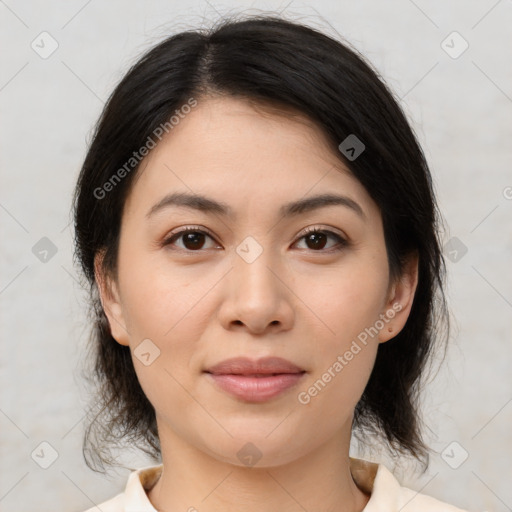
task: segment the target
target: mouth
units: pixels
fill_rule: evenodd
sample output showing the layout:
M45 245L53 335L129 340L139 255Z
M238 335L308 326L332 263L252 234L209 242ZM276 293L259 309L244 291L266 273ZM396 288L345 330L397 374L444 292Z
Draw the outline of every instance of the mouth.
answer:
M228 359L211 367L203 373L222 391L245 402L261 403L281 395L297 385L307 372L298 366L284 359L275 357L256 360L245 358Z
M245 402L259 403L268 401L281 395L297 385L302 379L306 372L295 373L247 375L235 374L214 374L206 372L206 374L215 384L222 391L232 396Z
M264 376L284 374L292 374L304 372L305 370L292 362L279 357L269 357L261 358L256 360L245 357L239 357L224 360L208 368L205 372L217 375L226 374L252 376L257 376L262 375Z
M216 375L233 375L243 377L263 378L270 377L278 375L287 375L285 374L291 375L287 373L273 373L247 374L243 373L237 374L238 373L234 373L232 374L213 374ZM206 372L209 373L211 372Z

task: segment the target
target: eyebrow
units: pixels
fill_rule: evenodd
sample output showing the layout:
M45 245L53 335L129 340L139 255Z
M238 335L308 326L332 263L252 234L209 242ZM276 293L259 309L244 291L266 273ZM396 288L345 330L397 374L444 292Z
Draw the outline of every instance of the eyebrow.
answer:
M206 213L212 213L231 218L235 216L232 208L227 204L201 195L182 192L177 192L165 196L148 211L145 218L149 218L158 212L173 206L191 208ZM347 196L328 193L319 195L300 199L286 204L281 207L279 211L280 216L287 218L300 215L324 207L337 205L344 206L350 209L363 219L367 219L360 205L355 201Z

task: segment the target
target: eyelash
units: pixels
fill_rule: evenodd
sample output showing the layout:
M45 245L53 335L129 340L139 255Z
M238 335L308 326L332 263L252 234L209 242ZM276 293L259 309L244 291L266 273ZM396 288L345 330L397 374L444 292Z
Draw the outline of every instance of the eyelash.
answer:
M346 239L334 232L326 229L319 229L314 227L312 228L307 228L298 240L301 240L309 235L318 233L325 234L336 239L338 243L337 245L328 249L315 251L317 250L310 249L311 252L324 253L333 253L341 251L350 245ZM177 232L173 233L162 242L163 247L168 246L185 234L190 232L195 233L201 233L213 239L215 238L208 232L200 228L189 226ZM197 251L179 248L177 250L190 253L200 252L204 249L195 250Z

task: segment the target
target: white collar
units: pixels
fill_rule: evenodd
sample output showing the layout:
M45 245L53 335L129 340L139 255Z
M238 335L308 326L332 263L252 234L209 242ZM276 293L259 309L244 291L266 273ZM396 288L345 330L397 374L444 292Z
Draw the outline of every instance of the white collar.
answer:
M461 509L401 486L397 479L386 466L360 459L350 458L351 475L360 489L367 494L370 494L370 498L363 512L392 512L400 510L404 512L415 511L421 512L425 511L432 512L466 512ZM124 492L122 510L124 512L159 512L153 506L148 497L147 493L157 482L162 472L163 464L141 467L130 473Z

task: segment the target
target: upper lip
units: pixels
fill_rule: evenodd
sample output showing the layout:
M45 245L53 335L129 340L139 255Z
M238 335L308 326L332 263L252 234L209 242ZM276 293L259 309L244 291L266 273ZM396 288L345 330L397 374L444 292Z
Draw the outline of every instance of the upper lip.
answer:
M261 358L256 360L244 357L238 357L225 360L218 363L206 369L206 373L217 374L252 375L269 374L267 375L278 374L303 373L305 370L285 359L277 357L269 357Z

